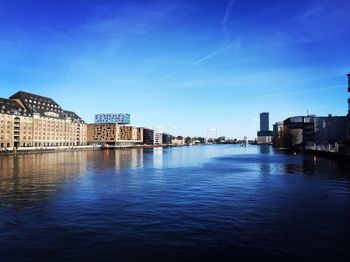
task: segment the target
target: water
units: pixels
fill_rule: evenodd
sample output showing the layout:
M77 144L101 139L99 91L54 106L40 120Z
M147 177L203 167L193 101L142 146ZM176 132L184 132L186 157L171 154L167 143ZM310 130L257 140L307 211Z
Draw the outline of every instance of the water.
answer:
M230 145L216 146L212 145L161 149L131 149L116 151L61 152L0 157L0 261L92 260L129 261L133 260L174 261L234 260L249 261L279 261L283 260L326 261L349 261L350 231L350 165L318 157L277 154L269 147L242 147Z

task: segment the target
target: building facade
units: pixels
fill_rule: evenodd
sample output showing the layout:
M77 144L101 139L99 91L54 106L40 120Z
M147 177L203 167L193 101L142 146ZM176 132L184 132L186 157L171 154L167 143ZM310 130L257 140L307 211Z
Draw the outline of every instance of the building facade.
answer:
M260 131L257 132L257 143L260 144L271 144L272 142L272 131L269 130L269 113L267 112L262 112L264 113L260 113Z
M273 126L273 135L272 142L275 147L283 147L284 128L283 122L284 121L278 121L280 122L276 122Z
M144 128L143 131L143 141L145 145L154 145L154 130L146 128Z
M287 118L284 122L284 135L285 143L288 147L293 146L297 146L304 147L308 145L321 144L325 145L330 144L343 144L347 139L347 132L348 120L347 116L335 116L329 115L326 117L318 117L314 115L309 116L300 116Z
M138 128L136 127L119 125L115 123L106 123L104 124L88 124L87 129L87 139L88 143L101 145L106 144L110 146L126 146L143 145L143 128Z
M283 126L284 126L282 121L278 121L280 122L276 122L273 126L273 137L275 138L279 136L283 131Z
M269 131L269 113L267 112L264 112L260 113L260 131Z
M156 131L155 129L154 134L154 144L157 145L162 145L163 143L163 133L159 131Z
M171 145L172 143L172 136L170 134L164 133L162 135L162 140L163 144L167 145Z
M110 113L102 113L100 114L96 114L95 117L95 124L110 123L114 123L122 125L130 124L130 114L126 113L116 113L118 114Z
M172 145L175 146L181 146L185 145L185 139L182 137L174 137L172 140Z
M15 94L8 99L0 98L0 147L4 149L31 147L38 148L56 146L71 146L86 145L87 141L87 125L78 115L73 112L64 110L52 99L47 97L37 95L20 91Z

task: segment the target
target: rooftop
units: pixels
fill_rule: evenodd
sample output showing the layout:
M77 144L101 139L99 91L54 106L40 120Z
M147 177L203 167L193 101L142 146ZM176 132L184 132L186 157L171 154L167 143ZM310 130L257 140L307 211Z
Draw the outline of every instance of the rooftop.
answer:
M14 100L4 98L0 98L0 112L3 113L14 115L20 115L27 116L32 115L16 101Z
M30 93L22 91L19 91L13 95L8 99L0 98L0 112L10 114L25 115L29 115L38 114L44 117L47 117L63 119L71 118L73 122L85 123L83 119L79 117L76 113L71 111L63 110L60 105L51 98Z

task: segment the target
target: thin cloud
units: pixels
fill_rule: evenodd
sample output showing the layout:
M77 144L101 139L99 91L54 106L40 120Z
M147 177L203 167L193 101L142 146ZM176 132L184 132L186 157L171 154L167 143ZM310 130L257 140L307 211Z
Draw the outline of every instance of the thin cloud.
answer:
M179 70L169 74L159 79L161 80L159 81L164 80L173 77L177 75L206 61L213 57L218 55L223 52L231 48L235 45L236 45L236 50L237 52L240 47L240 42L239 40L235 42L228 45L223 48L216 51L194 62L184 67Z
M324 91L336 89L344 88L344 85L340 85L336 86L323 88L314 89L304 90L288 92L280 93L267 94L267 95L256 96L255 98L265 98L278 96L293 95L308 93L311 93L319 91Z
M222 25L225 29L227 25L228 20L229 21L231 14L233 6L235 2L235 0L230 0L227 5L226 7L224 16L222 21Z

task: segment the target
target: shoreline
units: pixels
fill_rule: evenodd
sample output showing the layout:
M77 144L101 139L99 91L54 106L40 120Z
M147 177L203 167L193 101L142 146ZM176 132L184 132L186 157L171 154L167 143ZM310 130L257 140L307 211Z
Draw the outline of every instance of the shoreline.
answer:
M0 156L19 155L31 154L44 153L66 152L73 151L85 151L100 150L100 148L99 147L89 146L79 146L75 147L59 147L39 148L31 148L12 150L14 149L8 150L4 150L0 151Z
M64 152L85 151L94 151L101 150L101 151L108 150L106 151L113 150L131 149L144 148L158 148L175 147L179 147L188 146L186 145L149 145L127 146L123 146L113 147L103 148L100 146L95 146L89 145L91 146L86 146L64 147L60 147L38 148L23 148L15 150L11 149L12 150L1 150L0 152L0 156L21 155L30 154L47 153Z
M349 155L344 152L335 152L323 151L304 149L282 149L274 148L278 151L289 154L293 154L294 153L306 155L319 156L327 158L334 160L348 160L350 159L350 155Z

